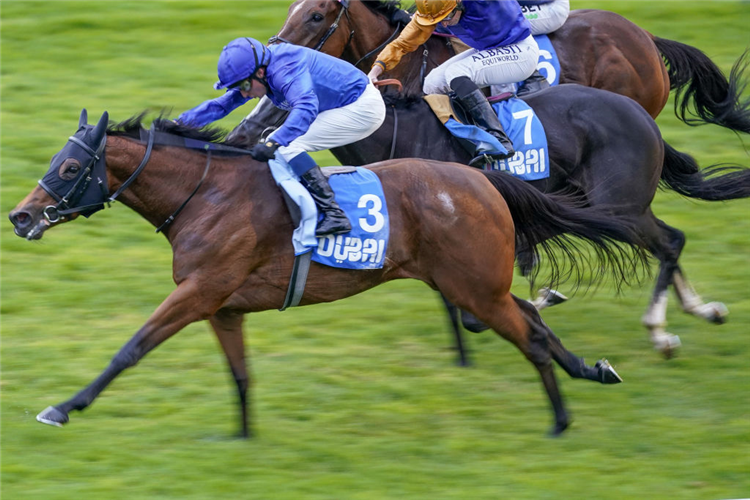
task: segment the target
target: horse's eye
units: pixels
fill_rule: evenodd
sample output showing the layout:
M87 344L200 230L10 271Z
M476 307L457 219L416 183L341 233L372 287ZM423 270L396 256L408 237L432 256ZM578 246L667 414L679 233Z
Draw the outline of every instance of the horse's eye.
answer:
M315 22L319 22L323 21L324 17L320 14L319 13L315 13L311 16L311 20Z
M61 179L66 180L71 180L76 178L81 169L80 163L77 159L73 158L69 158L63 162L59 169L59 175Z

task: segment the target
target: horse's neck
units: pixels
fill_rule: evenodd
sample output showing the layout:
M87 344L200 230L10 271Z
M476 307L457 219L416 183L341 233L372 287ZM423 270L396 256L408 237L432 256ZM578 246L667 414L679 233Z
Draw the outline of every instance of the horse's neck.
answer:
M345 49L340 58L352 64L362 61L357 67L367 73L374 62L377 54L373 54L365 60L361 59L387 40L396 28L391 25L390 21L382 14L373 11L361 2L351 2L350 7L350 14L349 18L352 23L350 27L354 34L349 44Z
M135 211L154 226L158 227L184 203L199 184L206 169L207 155L183 148L155 146L144 168L136 178L116 199ZM106 154L108 181L110 193L115 193L134 173L145 156L146 150L145 144L134 140L116 136L109 136L107 145ZM218 183L224 169L221 165L225 160L221 158L212 158L208 174L201 185L201 190L205 191ZM189 201L188 206L193 207L203 202L199 193ZM245 178L254 177L251 172ZM237 158L238 164L243 159Z
M169 216L168 209L182 194L180 189L175 189L169 182L167 169L161 158L163 153L155 147L146 165L138 176L120 193L117 200L135 211L145 219L157 227ZM110 193L114 194L126 182L131 178L147 153L145 144L118 136L109 136L107 140L106 155L108 180ZM175 179L180 178L180 173L173 172Z

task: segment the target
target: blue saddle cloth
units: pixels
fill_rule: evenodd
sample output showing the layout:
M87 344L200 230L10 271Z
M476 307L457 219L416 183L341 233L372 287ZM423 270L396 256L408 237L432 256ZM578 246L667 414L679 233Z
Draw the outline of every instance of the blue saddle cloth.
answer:
M547 35L535 35L534 38L539 46L540 54L537 68L543 76L547 79L551 86L557 86L560 82L559 78L561 73L559 60L553 46Z
M516 152L514 156L505 160L492 163L491 169L507 171L513 175L527 181L543 179L549 177L549 162L546 133L542 124L534 112L522 99L512 98L492 105L509 138L513 143ZM494 136L474 125L463 124L451 117L445 124L449 131L456 137L467 140L474 144L478 151L491 152L505 152L505 149Z
M341 235L331 235L321 238L315 238L315 231L320 215L309 192L304 188L281 155L277 154L275 159L269 161L269 167L278 186L286 192L289 198L300 210L300 223L291 236L296 256L312 251L312 261L333 267L351 269L379 269L383 267L389 236L389 217L381 182L375 173L367 169L359 167L344 173L336 173L330 176L329 183L335 192L337 202L346 213L352 225L352 231Z
M352 231L341 235L329 235L318 239L318 245L313 252L312 260L327 266L350 269L379 269L383 267L389 236L389 217L381 182L375 173L359 166L354 173L333 174L328 180L336 195L336 200L347 215L352 225Z

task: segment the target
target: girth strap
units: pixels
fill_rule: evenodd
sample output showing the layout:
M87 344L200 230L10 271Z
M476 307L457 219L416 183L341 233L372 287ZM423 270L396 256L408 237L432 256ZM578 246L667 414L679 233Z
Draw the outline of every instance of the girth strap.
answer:
M305 288L313 251L311 250L303 254L295 256L295 259L288 289L283 306L278 311L283 311L288 307L296 307L300 302Z

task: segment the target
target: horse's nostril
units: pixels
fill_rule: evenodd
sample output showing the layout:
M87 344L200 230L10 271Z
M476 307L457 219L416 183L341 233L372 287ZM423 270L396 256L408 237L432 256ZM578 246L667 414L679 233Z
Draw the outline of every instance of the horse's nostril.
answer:
M10 220L16 227L21 228L27 227L31 222L31 216L26 212L19 212L10 215Z

